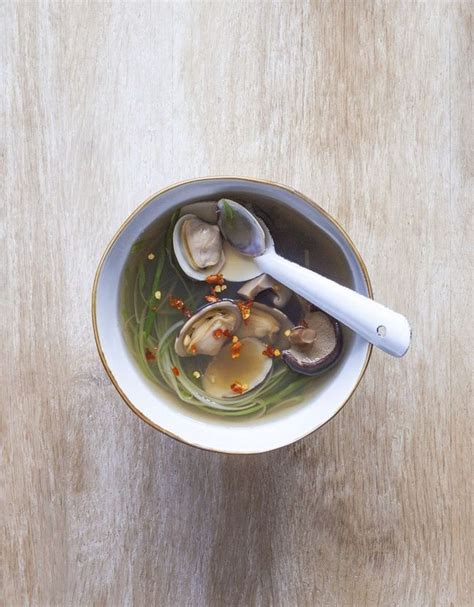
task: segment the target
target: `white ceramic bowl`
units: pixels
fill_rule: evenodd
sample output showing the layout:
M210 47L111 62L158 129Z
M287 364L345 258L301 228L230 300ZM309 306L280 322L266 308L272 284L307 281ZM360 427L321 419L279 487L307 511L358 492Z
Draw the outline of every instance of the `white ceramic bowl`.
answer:
M245 418L239 421L195 413L190 406L180 405L175 397L148 382L135 363L123 339L119 315L119 289L122 272L132 245L146 228L161 216L187 203L224 197L254 201L270 210L282 205L290 209L295 215L314 226L315 238L327 239L342 258L349 285L364 295L373 296L367 271L360 255L344 230L320 207L303 195L287 187L266 181L231 177L217 177L192 180L172 185L149 198L124 222L108 246L100 262L93 285L92 308L93 326L99 354L106 370L117 390L133 412L153 427L179 440L194 446L214 451L239 454L264 452L290 444L316 430L333 417L347 402L359 383L367 367L372 348L366 341L347 330L342 358L336 367L321 377L316 390L302 403L254 420Z

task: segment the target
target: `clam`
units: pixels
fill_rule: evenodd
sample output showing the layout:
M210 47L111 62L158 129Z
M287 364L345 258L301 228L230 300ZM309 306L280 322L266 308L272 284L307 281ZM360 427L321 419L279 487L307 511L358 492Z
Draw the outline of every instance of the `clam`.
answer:
M211 274L222 273L227 281L236 282L252 279L261 273L252 258L242 254L223 238L220 228L217 224L218 208L218 202L196 202L184 206L181 211L181 215L175 226L173 233L173 247L178 264L186 275L198 281L203 281Z
M216 398L229 398L236 397L254 388L264 381L272 367L272 359L263 355L265 344L257 338L249 337L241 340L242 345L239 358L232 358L231 343L223 347L218 354L209 364L202 378L202 386L207 394Z
M228 339L223 332L228 331L230 335L238 330L241 322L241 316L238 306L232 302L226 300L204 306L185 323L175 341L175 349L177 354L182 357L200 355L216 356Z
M187 275L198 280L204 280L208 275L219 273L225 261L222 239L218 226L206 222L191 214L185 214L177 221L173 233L173 244L175 255L180 266Z
M283 335L285 331L292 328L293 324L287 316L279 310L258 302L254 302L252 306L249 318L241 324L238 334L241 338L250 337L256 337L274 345L282 345ZM284 340L286 344L288 340Z

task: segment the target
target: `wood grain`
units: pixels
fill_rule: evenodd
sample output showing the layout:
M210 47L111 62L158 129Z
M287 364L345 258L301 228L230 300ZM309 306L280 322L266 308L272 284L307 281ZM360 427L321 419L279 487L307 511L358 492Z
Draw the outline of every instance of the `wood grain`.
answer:
M0 299L0 369L4 453L2 605L313 606L472 605L472 342L472 3L344 2L3 2L1 6L1 237L3 258L0 277L8 296ZM292 185L318 201L348 229L367 262L378 299L408 315L415 330L409 356L398 361L375 351L363 383L346 408L322 430L291 447L262 456L238 457L210 454L181 445L147 427L124 406L105 375L95 349L90 320L90 293L94 271L105 244L129 212L152 192L176 180L211 174L258 176Z

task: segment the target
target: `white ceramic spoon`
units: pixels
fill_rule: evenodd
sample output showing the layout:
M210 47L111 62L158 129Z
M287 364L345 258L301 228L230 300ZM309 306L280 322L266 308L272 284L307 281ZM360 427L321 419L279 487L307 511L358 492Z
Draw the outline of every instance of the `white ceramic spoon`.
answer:
M241 253L252 257L262 273L266 273L347 326L372 344L391 355L401 357L406 353L410 345L411 333L410 325L405 317L366 297L323 276L286 259L276 253L271 235L265 230L257 219L243 206L233 201L223 200L218 202L219 213L219 226L224 237Z

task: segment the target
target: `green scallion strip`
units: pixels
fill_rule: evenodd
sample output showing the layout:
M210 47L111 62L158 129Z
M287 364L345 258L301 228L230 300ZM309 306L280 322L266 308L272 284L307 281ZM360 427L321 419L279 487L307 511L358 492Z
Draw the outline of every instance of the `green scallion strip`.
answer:
M185 321L179 311L166 305L170 294L183 300L186 307L193 310L204 304L203 297L208 291L208 285L193 284L192 289L187 278L174 264L172 245L172 235L179 213L175 213L168 228L164 246L160 247L154 264L143 262L142 254L134 256L124 274L125 278L122 317L126 342L134 353L139 367L149 381L174 394L185 403L205 413L232 418L264 415L277 408L300 402L312 378L297 375L279 360L274 359L272 370L264 382L252 390L231 398L211 398L201 387L200 381L191 375L195 369L204 374L208 361L205 357L181 358L175 352L175 339ZM143 240L140 250L151 243L152 239ZM161 290L161 300L155 299L156 290ZM179 371L178 376L172 372L175 366ZM156 357L150 357L150 352L154 353Z
M148 307L145 320L143 329L145 338L149 336L154 321L156 310L153 309L154 306L153 303L155 300L155 293L158 289L160 278L163 270L165 259L165 254L162 250L159 255L154 277L151 289L151 293L150 297L148 301Z

